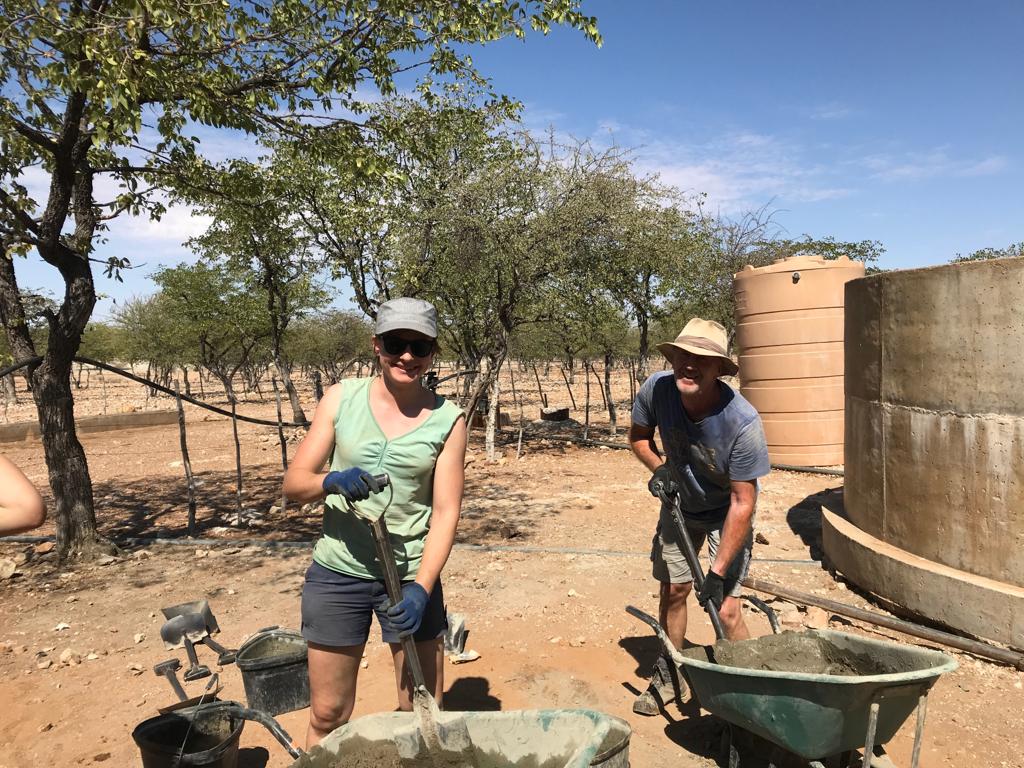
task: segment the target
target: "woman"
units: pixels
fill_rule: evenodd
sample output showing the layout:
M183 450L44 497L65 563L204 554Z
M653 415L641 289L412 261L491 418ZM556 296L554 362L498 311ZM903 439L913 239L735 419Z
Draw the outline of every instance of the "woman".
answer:
M330 387L318 406L311 425L284 477L283 492L298 503L326 498L323 536L317 541L302 593L302 633L308 642L311 701L307 748L350 719L355 700L356 680L373 613L377 614L393 656L400 709L411 710L412 698L399 638L414 636L427 685L440 703L443 689L443 639L446 623L440 573L451 551L462 503L466 426L461 409L423 387L420 379L432 366L437 347L436 310L426 301L400 297L379 306L372 346L380 362L381 374L371 379L348 380ZM368 517L384 513L403 584L401 602L390 608L369 525L347 510L351 501ZM392 486L379 492L373 475L388 473ZM330 457L330 472L321 471Z

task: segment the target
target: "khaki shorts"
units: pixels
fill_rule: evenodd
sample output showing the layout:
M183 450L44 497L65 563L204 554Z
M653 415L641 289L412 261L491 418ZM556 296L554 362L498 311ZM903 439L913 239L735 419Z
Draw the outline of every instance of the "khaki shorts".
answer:
M681 547L675 522L669 514L663 514L660 520L658 528L653 538L651 556L653 577L661 583L679 584L692 582L693 578ZM741 550L730 564L725 575L724 593L728 596L738 596L742 591L742 581L749 573L753 541L752 528ZM686 527L698 557L706 539L708 544L708 563L713 562L719 545L723 522L705 525L690 519L686 519Z

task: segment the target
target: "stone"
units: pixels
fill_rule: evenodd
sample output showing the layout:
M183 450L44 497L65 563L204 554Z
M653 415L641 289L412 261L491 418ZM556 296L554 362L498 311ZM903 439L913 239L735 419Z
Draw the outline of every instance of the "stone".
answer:
M815 629L826 629L829 625L829 617L828 613L819 607L812 606L808 608L804 621L804 623L807 627Z
M70 628L70 624L63 622L59 622L52 630L58 632L66 630Z
M104 566L117 562L118 558L108 554L106 554L101 556L95 561L97 565Z
M68 666L80 664L82 660L80 654L79 654L70 648L66 648L61 654L59 658L61 663Z
M127 665L128 671L134 676L138 676L142 674L143 670L142 666L134 662Z
M55 542L51 541L47 541L37 544L32 550L37 554L46 554L52 552L55 546Z
M0 558L0 580L5 580L11 578L18 572L17 565L13 559L5 558Z
M762 545L769 545L770 543L769 539L762 533L758 532L755 536L755 542Z
M135 644L138 644L144 641L146 637L144 633L136 633L133 637Z
M52 659L44 658L39 660L36 665L38 669L43 670L49 669L53 664Z

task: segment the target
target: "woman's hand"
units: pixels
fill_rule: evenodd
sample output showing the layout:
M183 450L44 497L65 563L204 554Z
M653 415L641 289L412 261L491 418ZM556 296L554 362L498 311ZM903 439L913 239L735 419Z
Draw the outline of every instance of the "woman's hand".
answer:
M344 470L328 472L321 485L326 493L340 495L350 502L361 501L367 499L371 493L378 493L382 489L373 475L358 467L352 467Z

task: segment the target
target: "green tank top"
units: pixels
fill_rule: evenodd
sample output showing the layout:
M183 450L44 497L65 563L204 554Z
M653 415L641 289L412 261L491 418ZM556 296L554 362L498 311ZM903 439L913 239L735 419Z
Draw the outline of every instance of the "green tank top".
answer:
M330 467L332 471L357 466L372 474L388 473L392 486L357 504L360 513L374 519L384 512L399 572L403 580L414 578L419 568L432 512L433 479L436 460L462 411L456 404L436 395L434 409L423 422L408 432L388 440L372 414L369 404L369 390L372 379L356 379L343 382L341 399L335 419L335 445ZM383 571L377 560L374 542L367 522L350 513L343 498L334 494L326 496L323 524L323 534L314 547L314 561L325 567L354 577L382 579Z

